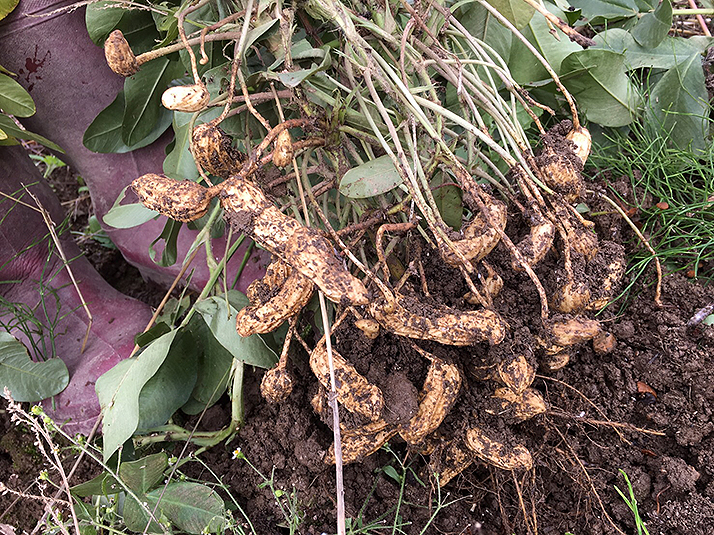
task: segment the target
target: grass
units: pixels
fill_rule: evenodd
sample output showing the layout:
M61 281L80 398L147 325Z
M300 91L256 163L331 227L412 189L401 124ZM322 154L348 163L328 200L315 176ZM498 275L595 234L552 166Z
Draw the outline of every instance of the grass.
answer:
M692 152L669 147L663 135L652 136L643 125L633 125L628 134L612 134L594 153L589 162L596 170L596 180L601 180L607 171L615 182L622 176L630 182L633 193L631 198L625 198L608 183L609 193L630 209L631 216L648 238L661 262L671 271L685 271L688 277L709 280L714 278L714 150L711 146L708 152L697 157ZM635 253L629 268L634 280L642 275L652 259L651 254L640 247Z
M624 478L627 486L628 494L627 497L620 488L616 486L614 488L627 505L634 515L635 523L638 535L650 535L639 513L638 506L634 491L628 476L621 468L619 471Z

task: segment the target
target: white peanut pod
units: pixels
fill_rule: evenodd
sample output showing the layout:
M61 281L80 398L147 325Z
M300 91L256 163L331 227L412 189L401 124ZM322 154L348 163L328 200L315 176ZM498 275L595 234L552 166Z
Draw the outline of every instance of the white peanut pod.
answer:
M164 107L170 110L185 112L197 112L205 109L210 100L210 94L205 86L199 83L190 85L174 86L166 89L162 95L161 100Z

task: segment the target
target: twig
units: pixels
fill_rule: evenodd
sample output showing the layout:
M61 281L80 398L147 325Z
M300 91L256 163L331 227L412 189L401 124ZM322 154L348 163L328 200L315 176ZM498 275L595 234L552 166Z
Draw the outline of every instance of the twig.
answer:
M706 22L701 14L696 14L696 18L700 25L705 36L711 37L712 35L707 26ZM698 9L695 0L689 0L689 4L691 8L695 10Z

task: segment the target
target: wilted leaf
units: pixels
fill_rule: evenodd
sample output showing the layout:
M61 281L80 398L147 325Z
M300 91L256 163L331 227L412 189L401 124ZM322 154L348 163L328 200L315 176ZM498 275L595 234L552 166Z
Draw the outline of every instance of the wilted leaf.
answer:
M200 313L216 340L237 359L251 365L267 368L271 368L277 360L277 356L273 350L268 347L260 335L254 335L247 337L241 337L235 329L237 311L247 305L247 299L238 292L229 291L230 301L227 305L225 296L214 296L199 302L195 306L196 310ZM239 299L244 304L238 304Z
M636 115L640 97L628 77L624 65L625 56L608 50L596 49L588 49L572 53L565 58L561 66L561 79L578 103L585 111L588 120L606 126L616 127L630 124Z
M696 52L686 61L669 70L652 89L648 102L647 110L648 124L657 125L660 134L664 133L668 134L668 142L677 147L695 152L706 150L710 143L708 134L709 114L708 94L705 83L700 54Z
M36 362L31 360L24 345L17 340L9 332L0 332L0 395L4 396L4 389L8 388L14 400L20 402L37 402L55 395L65 389L69 382L69 373L65 364L61 359L55 358L42 362Z
M18 83L10 77L4 74L0 74L0 109L6 113L12 115L19 117L28 117L34 114L36 110L33 100L27 91Z
M633 37L637 43L646 48L653 48L659 45L666 37L672 25L672 7L671 0L662 0L653 12L647 13L642 17L631 31Z
M339 187L340 192L347 197L354 198L365 198L377 196L387 192L399 185L402 181L389 155L385 155L353 168L347 171L341 179Z

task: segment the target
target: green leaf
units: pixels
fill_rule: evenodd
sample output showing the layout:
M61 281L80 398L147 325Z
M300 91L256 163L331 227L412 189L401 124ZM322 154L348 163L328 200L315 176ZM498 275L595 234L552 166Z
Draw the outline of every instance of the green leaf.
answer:
M122 205L114 207L104 215L103 220L106 225L116 228L133 228L151 220L158 216L158 212L151 210L140 203L131 203L133 204Z
M565 58L561 66L561 79L578 103L584 110L588 120L605 126L616 127L630 124L636 115L640 97L628 77L624 65L625 56L608 50L596 49L588 49L572 53Z
M368 198L383 194L397 187L402 181L400 176L389 155L384 155L356 167L352 168L345 173L340 181L339 188L340 193L351 198Z
M593 38L598 48L607 49L617 53L623 53L625 57L625 65L628 70L643 68L656 68L669 69L677 64L688 60L691 55L701 50L691 40L677 37L666 37L657 47L647 48L639 46L630 33L622 29L615 28L600 33Z
M661 130L657 134L665 133L668 138L668 143L678 148L695 152L707 150L710 143L708 129L710 109L700 53L695 53L688 60L670 69L651 90L646 110L647 122Z
M638 44L646 48L653 48L659 45L666 37L672 25L672 7L671 0L662 0L654 11L646 14L642 17L631 31L632 36Z
M150 258L158 265L164 267L173 265L176 261L177 257L177 239L182 223L168 218L160 235L150 244L149 251ZM156 260L156 251L154 247L160 240L164 240L164 247L159 261Z
M457 186L449 185L439 187L432 193L438 209L445 223L457 231L461 228L463 209L461 194L461 190Z
M2 130L0 128L0 140L4 140L9 138L8 137L6 133Z
M218 494L209 487L198 483L184 482L169 483L165 488L158 488L145 495L151 508L158 503L161 511L175 527L190 534L215 533L222 531L225 521L225 504Z
M248 364L264 368L271 368L277 360L277 356L273 350L269 348L260 335L254 335L247 337L243 337L238 334L235 327L237 311L248 303L247 298L238 292L233 290L228 293L230 301L227 306L225 296L215 296L196 303L195 308L201 315L213 335L219 343L237 359Z
M99 46L103 46L104 42L111 32L117 28L127 10L119 7L107 7L111 5L116 5L116 1L98 1L100 2L91 3L86 7L85 22L90 39Z
M149 522L150 517L146 510L131 496L125 500L123 512L123 519L127 529L131 531L144 534L167 533L167 530L161 526L153 519ZM155 517L163 523L168 523L168 519L161 513L160 509L156 509ZM147 504L149 511L154 511L156 499L153 505L149 503L148 499L144 495L139 497L141 501Z
M138 357L122 361L98 378L95 388L102 408L103 417L104 461L108 460L118 449L121 445L133 435L139 422L139 399L141 391L144 386L156 372L164 361L178 331L174 330L156 340L141 353Z
M635 17L640 11L635 0L568 0L570 5L581 10L583 16L590 24L597 25L609 21Z
M198 376L189 401L181 408L186 414L196 414L217 402L220 397L226 389L230 378L230 371L233 361L233 355L217 341L201 316L194 316L189 323L188 327L196 343L198 356Z
M124 87L125 105L121 131L123 143L130 146L140 143L153 132L160 117L161 96L171 80L183 74L183 68L179 62L173 62L165 58L160 58L143 65L139 72L125 80Z
M152 143L162 135L171 124L173 117L173 111L161 107L158 119L153 129L144 139L132 146L126 145L122 139L122 123L125 106L124 92L120 91L114 101L106 108L100 112L84 133L83 144L91 151L99 153L126 153L146 146Z
M518 29L520 29L527 25L535 12L535 9L522 0L487 0L489 4L490 4L494 7Z
M266 36L267 32L273 29L280 20L277 18L273 18L272 20L248 31L246 38L245 50L247 50L256 42L260 39Z
M55 395L65 389L69 381L69 373L64 362L58 358L53 358L43 362L35 362L31 360L24 345L7 332L0 332L0 395L4 396L4 389L8 388L14 400L20 402L37 402Z
M59 152L64 153L63 149L54 143L42 136L20 128L7 116L0 114L0 127L6 134L8 136L19 139L32 140L38 142L46 147Z
M5 113L19 117L28 117L34 114L36 110L35 105L29 93L17 82L10 77L4 74L0 74L0 107Z
M136 428L137 432L146 431L165 424L174 413L188 400L195 385L197 377L197 357L195 344L192 335L187 331L181 329L173 342L165 359L158 370L144 386L141 391L139 401L139 421Z
M4 19L8 15L14 10L19 3L19 0L0 0L0 20Z
M119 493L122 489L122 487L118 481L107 472L103 472L91 480L71 487L71 493L79 497L96 496L107 496Z
M150 455L135 461L121 463L119 467L119 476L123 483L133 492L140 495L147 492L158 483L162 480L164 472L168 466L168 458L166 453L162 452Z
M293 71L277 73L266 72L265 74L267 79L277 79L287 87L295 87L299 85L308 78L318 72L325 71L331 66L331 56L329 52L329 47L324 47L325 53L322 62L318 64L313 63L311 67L312 68Z

